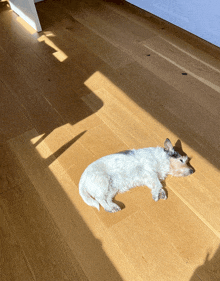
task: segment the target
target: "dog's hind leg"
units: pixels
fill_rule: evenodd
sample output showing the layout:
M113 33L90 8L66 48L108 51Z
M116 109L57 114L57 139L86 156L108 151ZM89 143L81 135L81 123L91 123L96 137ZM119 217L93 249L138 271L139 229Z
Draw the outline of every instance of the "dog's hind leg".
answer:
M110 203L110 201L108 202L107 200L99 198L96 198L96 199L99 203L105 210L105 211L113 213L113 212L117 212L118 211L122 209L116 204L111 201Z
M104 198L96 197L96 199L99 203L105 210L105 211L110 212L116 212L121 210L121 208L116 204L112 201L115 196L117 192L117 190L111 186L110 186L108 191Z
M121 208L116 204L112 201L115 196L117 193L116 189L112 188L110 192L108 194L106 199L110 208L111 208L111 212L116 212L121 210Z

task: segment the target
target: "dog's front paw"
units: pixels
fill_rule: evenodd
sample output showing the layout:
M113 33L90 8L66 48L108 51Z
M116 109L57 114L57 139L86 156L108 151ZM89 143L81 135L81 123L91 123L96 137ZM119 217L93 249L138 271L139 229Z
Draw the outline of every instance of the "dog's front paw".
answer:
M121 210L121 209L118 205L117 207L113 207L112 212L117 212Z
M163 190L162 190L159 197L161 198L159 199L163 199L166 200L167 199L166 192Z
M117 205L115 204L112 208L107 210L108 209L104 209L108 212L113 213L120 211L122 209Z
M159 195L153 195L152 197L155 202L157 202L159 199Z

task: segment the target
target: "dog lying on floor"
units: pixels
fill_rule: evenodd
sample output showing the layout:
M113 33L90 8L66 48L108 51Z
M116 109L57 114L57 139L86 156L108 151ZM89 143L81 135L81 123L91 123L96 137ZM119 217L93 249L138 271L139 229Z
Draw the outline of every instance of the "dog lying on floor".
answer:
M193 173L193 169L188 166L188 156L182 156L177 152L174 149L169 139L165 139L164 148L160 147L152 147L135 150L135 149L117 153L102 157L91 164L86 168L81 177L79 184L79 192L84 202L90 206L96 207L99 211L100 205L108 212L116 212L122 209L112 201L116 194L125 192L134 187L140 186L144 185L151 189L152 196L155 201L162 199L168 199L160 181L165 179L169 174L176 177L182 177L187 176Z

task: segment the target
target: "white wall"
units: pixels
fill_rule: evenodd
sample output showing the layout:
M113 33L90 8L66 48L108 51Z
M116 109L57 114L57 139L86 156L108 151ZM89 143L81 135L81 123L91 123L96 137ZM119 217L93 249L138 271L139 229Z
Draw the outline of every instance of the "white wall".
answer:
M220 0L129 0L127 1L157 16L182 28L220 47Z
M41 27L36 9L34 2L34 0L9 0L10 5L12 10L17 14L31 26L36 30L38 31L38 32L42 30Z

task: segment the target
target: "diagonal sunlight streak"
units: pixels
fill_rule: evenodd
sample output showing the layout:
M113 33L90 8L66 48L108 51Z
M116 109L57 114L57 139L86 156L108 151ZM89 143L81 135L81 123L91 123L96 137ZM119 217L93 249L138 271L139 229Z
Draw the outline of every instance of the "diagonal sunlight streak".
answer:
M172 60L168 58L160 53L156 51L147 45L145 44L144 46L153 52L167 61L175 66L191 75L191 76L195 78L201 82L205 84L214 90L220 93L220 87L201 77L195 74L186 68L178 64Z
M64 154L71 159L71 154L68 150L73 146L73 150L77 152L77 145L78 141L77 137L83 136L77 133L76 138L68 133L71 128L68 123L65 125L57 128L49 134L41 141L44 134L40 135L35 129L26 132L14 138L9 141L10 148L16 156L25 174L28 178L28 184L24 184L24 192L30 193L28 196L32 197L32 190L35 189L39 196L40 203L36 208L41 208L43 202L46 211L53 221L53 227L57 228L61 242L67 246L70 253L71 262L66 268L70 266L80 274L80 280L108 280L109 271L113 280L122 281L122 278L117 270L118 264L114 266L114 253L120 251L117 244L112 240L112 243L106 242L105 237L109 235L105 231L98 223L94 212L85 212L83 203L80 199L77 187L71 177L58 159ZM56 152L53 163L50 164L52 156L48 167L47 158L54 154L54 146ZM55 246L55 253L57 244L52 245L56 234L52 231L51 247ZM60 141L62 142L61 147L61 151L56 149L60 146ZM31 197L31 201L25 201L26 205L33 201ZM35 220L31 213L30 215L31 220ZM73 143L66 141L73 139ZM60 138L57 144L57 137L61 137ZM88 278L83 278L83 275L88 276ZM67 150L69 153L61 153ZM78 280L74 274L73 278ZM39 216L36 212L34 215ZM59 156L57 160L55 156ZM42 247L45 247L43 242Z
M63 166L62 156L71 155L71 145L74 150L75 148L75 143L77 146L77 140L86 132L82 132L82 133L73 138L69 131L71 129L71 125L67 123L67 124L60 127L56 129L47 136L47 138L40 142L39 142L45 134L39 135L34 132L37 136L30 138L30 142L33 147L35 146L35 148L41 159L38 159L39 163L41 162L40 166L44 167L46 174L48 169L53 175L62 188L62 189L68 197L71 202L76 208L82 217L84 216L79 207L80 203L78 199L75 195L75 193L79 189L74 188L75 184L66 170L66 167ZM100 239L99 233L95 231L91 227L91 231L96 238ZM52 191L54 187L50 191L48 188L48 195ZM60 136L59 140L56 139ZM37 144L37 146L34 145Z
M148 112L142 108L124 92L113 83L108 78L98 71L85 81L85 85L100 99L102 100L104 105L101 109L97 110L96 100L87 96L83 97L83 101L94 110L97 111L96 113L111 130L116 132L120 131L115 128L117 127L121 127L121 131L125 131L133 138L135 133L137 139L137 134L144 135L144 131L146 131L146 124L148 124L148 129L154 131L154 135L158 135L158 139L161 139L161 135L168 135L174 139L178 139L178 136L173 132L167 128L166 128ZM194 207L192 202L184 199L183 195L176 190L175 185L170 184L169 187L196 216L220 239L220 232L208 220L207 214L202 214ZM184 143L184 146L190 154L199 159L203 166L211 167L212 173L219 177L219 171L214 165L204 158L196 151ZM137 131L135 124L138 121L138 126L142 130ZM117 126L113 125L115 120L117 120ZM193 185L189 178L189 185ZM128 147L132 144L127 143ZM124 141L126 142L129 137ZM132 118L128 117L132 115ZM122 105L117 105L121 103Z
M101 126L105 135L106 130L113 135L112 139L116 140L130 148L145 147L149 140L153 142L157 141L161 142L164 137L169 135L173 140L180 137L149 111L150 104L144 108L129 95L129 93L108 77L99 71L95 71L84 83L90 92L80 98L92 109L93 114L74 124L68 123L55 129L47 137L31 134L29 141L33 151L37 152L36 160L31 168L31 175L51 211L65 238L69 244L75 246L71 234L76 232L78 225L74 223L71 211L73 205L86 224L94 237L101 243L101 248L117 271L124 280L138 280L133 278L125 279L130 273L135 272L131 267L132 264L123 259L124 255L111 232L108 232L108 224L104 227L107 220L111 224L111 219L108 215L101 211L89 209L81 199L78 190L78 181L85 167L97 158L98 153L90 147L104 146L103 154L110 152L105 146L105 138L99 142L96 129ZM174 178L167 181L170 194L175 194L175 199L181 201L192 217L199 221L201 226L216 238L220 239L219 223L219 203L220 197L217 184L209 183L209 177L210 171L213 177L219 178L219 170L190 146L184 143L184 147L189 154L196 158L197 164L201 163L195 176L176 183ZM130 216L132 210L125 208L124 212L115 215L114 220L118 216ZM96 119L92 126L90 121L95 115ZM201 181L202 176L207 177L205 183ZM68 200L62 197L64 193ZM97 120L101 120L101 125L97 122ZM210 196L210 187L213 192ZM58 184L53 181L54 177ZM117 148L115 142L113 146ZM120 254L122 258L117 258Z
M52 36L50 32L48 35L43 35L40 37L38 39L39 42L45 42L45 44L46 44L55 50L56 52L53 53L53 56L58 59L61 63L62 62L68 58L68 56L52 42L48 37L48 36Z
M122 281L123 274L127 281L127 275L133 276L132 271L120 250L117 244L106 231L98 222L95 213L91 210L88 212L85 210L86 206L79 196L78 188L63 163L59 158L63 156L71 159L72 156L71 151L80 154L77 149L79 146L78 142L85 132L83 132L75 137L70 133L72 126L68 123L56 129L48 136L49 140L45 139L39 143L43 136L38 134L35 130L29 133L29 141L31 145L32 157L28 158L34 160L33 166L25 162L26 168L31 170L31 176L37 190L45 202L45 204L49 210L68 244L74 249L81 248L77 251L76 255L79 260L83 259L83 264L87 264L88 270L88 275L92 275L96 276L103 275L105 280L107 273L103 273L105 267L107 266L113 276L114 280ZM79 231L83 226L84 222L98 244L99 248L88 238L88 230L85 234ZM77 212L83 221L78 226L75 220L75 215L72 211L73 207ZM96 252L96 259L91 259L90 254L94 246ZM79 241L84 239L87 239L81 247ZM74 167L75 172L79 174L79 167ZM61 139L57 142L56 136L60 136ZM83 122L91 117L88 117L81 121ZM120 268L126 267L126 272ZM118 262L117 257L121 257ZM60 140L62 144L60 148ZM78 162L78 166L82 164ZM66 201L65 197L69 198ZM86 273L87 268L84 268ZM99 269L101 265L102 270ZM96 280L95 278L90 280ZM96 262L100 259L98 263Z
M23 19L20 17L18 17L17 20L31 35L37 32L36 29L35 29L30 25Z

